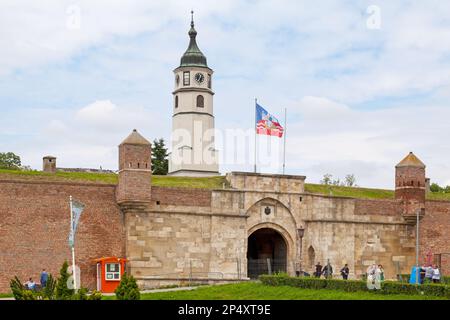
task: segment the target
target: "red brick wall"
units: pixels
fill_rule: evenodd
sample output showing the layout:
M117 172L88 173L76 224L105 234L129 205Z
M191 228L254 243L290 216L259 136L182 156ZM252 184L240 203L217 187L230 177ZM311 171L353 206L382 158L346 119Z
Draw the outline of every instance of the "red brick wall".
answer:
M119 203L127 201L142 201L147 202L151 201L151 179L152 175L151 171L139 170L132 170L126 169L119 172L119 182L117 186L116 197Z
M118 202L120 203L128 201L151 201L151 145L120 144L119 149L119 181L116 193Z
M397 216L401 216L400 202L393 200L383 200L361 199L355 199L355 215L378 215Z
M86 208L81 217L77 233L75 250L77 263L81 268L82 286L95 289L95 266L91 263L92 259L104 256L116 256L125 257L125 245L123 219L115 200L115 186L109 185L70 183L23 181L0 181L0 292L9 292L9 281L15 274L24 282L29 276L39 283L39 275L43 267L57 277L62 264L66 259L71 264L71 253L68 243L70 213L69 208L69 195L86 204Z
M414 200L414 201L422 203L425 201L425 169L418 167L400 167L396 169L396 173L395 182L396 186L395 191L395 198L398 199Z
M152 186L152 201L160 201L160 205L174 205L197 206L211 206L211 196L212 192L209 190L196 189L180 188L157 187Z
M151 145L142 145L124 144L119 146L119 170L126 169L151 169Z
M442 271L444 275L450 276L450 202L446 201L426 201L425 207L426 207L425 217L420 222L420 236L421 262L424 258L430 249L433 254L444 253L449 253L448 255L442 256L443 259L442 264Z

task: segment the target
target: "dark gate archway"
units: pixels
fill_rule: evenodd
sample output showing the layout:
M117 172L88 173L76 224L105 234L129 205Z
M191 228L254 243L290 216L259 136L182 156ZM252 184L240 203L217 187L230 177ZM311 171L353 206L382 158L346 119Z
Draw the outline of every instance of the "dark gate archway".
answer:
M248 268L247 273L250 278L254 279L263 274L267 274L277 272L287 272L287 245L284 239L279 232L269 228L264 228L256 231L251 234L248 239L248 249L247 254Z

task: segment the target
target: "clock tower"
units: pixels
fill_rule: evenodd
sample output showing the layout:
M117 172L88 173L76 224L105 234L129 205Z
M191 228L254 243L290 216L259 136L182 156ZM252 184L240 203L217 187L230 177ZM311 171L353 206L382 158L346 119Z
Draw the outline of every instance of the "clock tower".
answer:
M190 41L189 46L181 59L180 66L174 70L175 82L175 89L173 93L172 143L172 151L169 158L169 175L184 176L210 176L219 175L218 168L218 152L215 148L214 133L213 99L212 82L213 70L208 67L206 58L200 50L196 42L197 32L194 27L194 22L192 17L189 33Z

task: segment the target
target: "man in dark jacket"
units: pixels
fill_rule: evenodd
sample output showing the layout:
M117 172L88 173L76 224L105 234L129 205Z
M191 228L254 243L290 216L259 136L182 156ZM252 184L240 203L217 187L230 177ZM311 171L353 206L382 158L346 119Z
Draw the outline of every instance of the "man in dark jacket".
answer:
M343 280L348 280L349 271L348 264L344 264L346 265L340 270L342 271L340 271L343 278Z
M316 269L315 274L314 272L315 277L320 278L320 277L322 273L322 264L321 266L320 262L318 262L315 267Z
M333 269L330 263L328 262L326 266L323 269L322 273L326 279L330 279L332 278L333 270Z

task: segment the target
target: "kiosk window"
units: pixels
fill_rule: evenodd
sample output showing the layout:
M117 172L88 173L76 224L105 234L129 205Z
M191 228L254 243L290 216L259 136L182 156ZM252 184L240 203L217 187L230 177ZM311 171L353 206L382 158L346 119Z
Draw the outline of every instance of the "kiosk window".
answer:
M108 263L106 264L106 268L105 279L108 280L120 280L120 264L118 263Z

